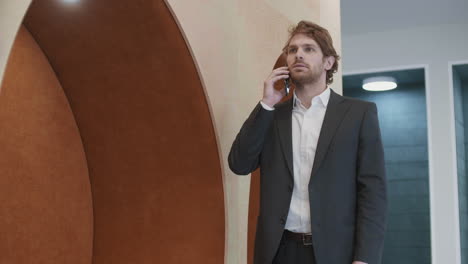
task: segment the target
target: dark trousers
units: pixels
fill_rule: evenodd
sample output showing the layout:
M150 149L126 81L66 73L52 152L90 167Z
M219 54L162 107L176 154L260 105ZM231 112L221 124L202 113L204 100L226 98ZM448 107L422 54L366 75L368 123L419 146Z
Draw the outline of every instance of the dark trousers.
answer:
M272 264L316 264L314 252L313 245L304 245L303 241L295 239L291 239L286 235L284 233Z

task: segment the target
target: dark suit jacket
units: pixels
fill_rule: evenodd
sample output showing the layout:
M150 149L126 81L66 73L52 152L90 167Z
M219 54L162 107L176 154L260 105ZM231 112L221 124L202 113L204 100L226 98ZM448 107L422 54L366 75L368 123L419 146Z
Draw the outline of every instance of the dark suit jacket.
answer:
M387 201L386 196L386 180L384 164L384 156L379 127L376 104L341 96L332 91L330 97L319 138L309 185L309 193L311 217L311 227L316 260L318 264L351 264L355 259L372 264L380 264L381 260L386 222ZM274 111L267 111L258 104L243 125L232 146L228 159L231 170L236 174L247 175L259 167L261 176L260 193L260 212L257 225L254 260L255 264L271 263L277 250L285 225L293 191L292 115L293 99L276 105Z

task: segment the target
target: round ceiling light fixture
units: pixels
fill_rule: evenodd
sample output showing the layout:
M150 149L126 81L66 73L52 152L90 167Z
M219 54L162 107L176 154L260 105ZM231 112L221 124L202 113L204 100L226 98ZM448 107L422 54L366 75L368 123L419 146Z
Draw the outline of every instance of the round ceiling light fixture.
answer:
M395 89L397 86L396 80L394 77L380 76L378 77L372 77L364 79L363 82L362 86L364 90L371 91L385 91Z

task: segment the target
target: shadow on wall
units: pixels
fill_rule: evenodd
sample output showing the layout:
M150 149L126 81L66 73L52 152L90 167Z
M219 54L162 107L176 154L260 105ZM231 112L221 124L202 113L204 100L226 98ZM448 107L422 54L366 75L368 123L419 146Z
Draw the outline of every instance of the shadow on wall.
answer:
M0 258L1 263L200 263L224 263L224 200L220 160L210 113L196 68L179 29L163 1L139 1L138 5L119 0L84 1L68 4L63 1L35 0L31 5L10 56L0 97L0 123L5 124L0 132L0 141L4 150L0 155L1 195L4 206L0 210L2 231L8 239L0 241L0 248L6 249Z

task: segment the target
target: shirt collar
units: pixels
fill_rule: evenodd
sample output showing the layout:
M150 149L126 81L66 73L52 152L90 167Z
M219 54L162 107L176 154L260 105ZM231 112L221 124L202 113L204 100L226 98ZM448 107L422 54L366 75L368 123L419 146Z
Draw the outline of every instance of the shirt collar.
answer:
M330 97L331 92L329 87L327 87L322 93L316 96L325 107L327 107ZM297 102L301 103L300 99L297 97L295 91L293 93L293 107L297 107ZM311 99L315 99L315 97Z

